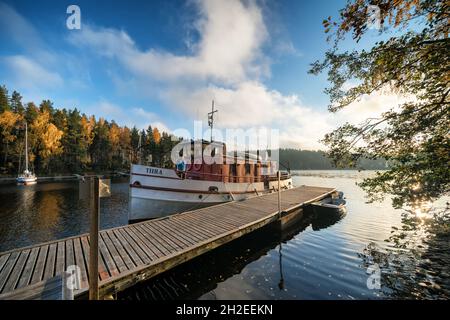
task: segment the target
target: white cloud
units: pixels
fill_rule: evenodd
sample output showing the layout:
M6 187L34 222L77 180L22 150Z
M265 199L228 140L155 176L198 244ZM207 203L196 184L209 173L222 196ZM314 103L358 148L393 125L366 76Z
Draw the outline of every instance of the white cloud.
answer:
M142 51L124 30L108 29L84 25L81 32L72 33L69 39L72 44L88 48L100 55L118 62L131 75L127 81L115 81L122 86L131 85L139 90L142 97L149 94L160 99L169 107L186 116L186 120L194 120L199 113L205 115L210 109L211 99L215 100L220 110L217 116L217 127L239 127L245 129L249 127L262 126L280 129L281 146L311 149L324 148L319 142L325 134L344 122L360 122L370 116L375 116L400 102L396 95L375 94L351 105L340 113L331 114L324 110L318 111L305 105L296 95L284 95L278 91L269 89L262 81L270 74L269 58L263 54L262 47L269 39L262 12L255 1L239 1L199 0L194 3L198 6L199 18L195 26L200 35L198 43L189 43L190 54L176 55L170 52L149 48ZM299 54L290 41L278 42L279 52L287 54ZM146 120L156 122L153 114L132 119L124 113L116 118L137 121ZM139 109L134 111L139 114L146 111ZM186 127L190 125L190 121L186 121Z
M32 59L19 55L14 56L9 56L1 59L6 66L8 68L16 86L29 89L42 88L50 88L62 85L64 81L59 74L48 70Z
M227 83L236 83L250 77L257 77L267 73L268 67L258 59L262 59L261 46L268 34L264 24L261 10L253 0L245 4L239 1L223 1L214 0L197 2L201 18L197 22L197 28L201 38L192 55L174 55L168 52L151 49L141 52L127 33L122 30L99 28L84 26L81 32L71 34L69 39L73 44L87 46L104 56L119 59L133 74L163 81L184 80L188 79L221 81Z
M135 126L139 129L146 129L150 124L152 127L156 127L161 131L170 132L170 130L161 120L158 115L147 111L140 107L131 107L129 108L117 105L105 99L100 99L100 100L84 108L88 114L94 114L97 118L101 117L109 121L115 120L120 125L125 125L131 128Z

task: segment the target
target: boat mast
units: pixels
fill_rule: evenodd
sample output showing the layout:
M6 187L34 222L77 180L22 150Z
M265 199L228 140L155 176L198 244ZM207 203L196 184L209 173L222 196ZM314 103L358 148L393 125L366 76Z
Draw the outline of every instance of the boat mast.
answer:
M25 172L28 172L28 147L27 130L27 122L25 122L26 131L25 140Z
M141 164L142 164L142 150L141 152L142 144L142 131L139 131L139 135L138 150L138 163Z
M208 113L208 125L211 129L211 139L210 137L211 143L213 140L213 129L214 117L214 113L218 112L218 110L214 110L214 100L212 100L212 111Z

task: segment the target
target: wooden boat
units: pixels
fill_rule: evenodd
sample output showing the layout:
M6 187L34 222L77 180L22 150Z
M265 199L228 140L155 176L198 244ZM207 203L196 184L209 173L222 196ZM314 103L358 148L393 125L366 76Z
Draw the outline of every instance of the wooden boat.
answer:
M226 154L226 144L214 142L215 150L221 149L221 163L214 163L210 164L205 161L191 164L179 163L170 169L135 164L131 166L130 181L130 200L129 221L131 222L164 216L170 214L197 209L206 206L232 201L242 200L265 193L278 191L278 177L275 162L263 159L259 154L254 155L247 153L240 155L236 153L232 156ZM280 189L289 189L293 187L291 175L287 172L280 172ZM201 142L203 152L211 143L204 140ZM191 141L192 146L195 141Z

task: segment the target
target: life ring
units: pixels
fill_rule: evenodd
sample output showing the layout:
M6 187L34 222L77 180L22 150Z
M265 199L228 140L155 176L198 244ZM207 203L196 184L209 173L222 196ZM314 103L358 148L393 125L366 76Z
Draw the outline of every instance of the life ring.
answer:
M197 164L195 163L191 165L193 170L196 171L200 171L202 168L202 163Z
M184 161L180 161L176 164L176 168L178 172L185 172L186 170L186 165Z

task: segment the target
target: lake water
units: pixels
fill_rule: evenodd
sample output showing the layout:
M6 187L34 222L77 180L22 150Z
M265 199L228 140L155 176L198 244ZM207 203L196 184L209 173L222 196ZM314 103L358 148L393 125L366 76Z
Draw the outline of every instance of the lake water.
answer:
M384 241L391 235L392 227L401 227L400 210L393 210L389 201L373 204L366 204L363 192L355 183L372 172L342 171L296 171L294 175L294 184L334 187L343 192L347 201L347 215L339 220L326 221L308 216L291 230L280 232L269 226L186 263L118 295L118 299L292 299L357 299L410 298L407 294L403 296L398 290L387 288L378 289L372 280L378 269L368 266L363 254L369 244L381 250L398 251L392 243ZM78 199L78 182L42 183L33 186L0 186L0 251L89 232L88 206ZM127 224L128 196L128 180L113 181L111 198L102 199L101 210L101 229ZM438 289L422 290L426 298L438 298L447 297L448 278L444 277ZM393 285L382 281L384 286ZM406 270L403 276L409 278Z

